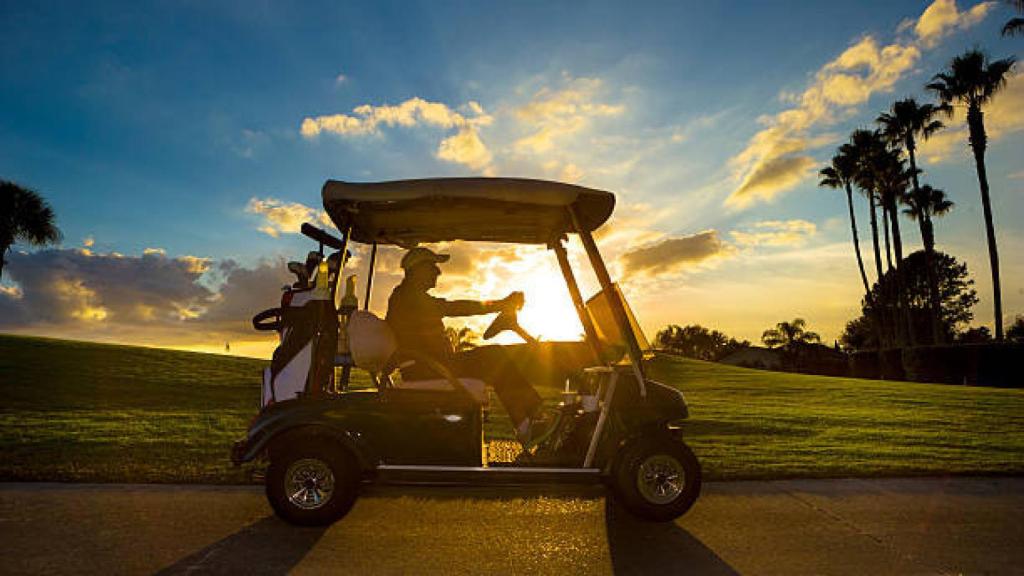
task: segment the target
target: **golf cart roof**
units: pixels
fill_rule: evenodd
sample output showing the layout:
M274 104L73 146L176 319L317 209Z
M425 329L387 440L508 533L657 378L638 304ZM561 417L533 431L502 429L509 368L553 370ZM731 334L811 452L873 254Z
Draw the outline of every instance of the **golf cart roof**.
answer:
M363 243L394 244L407 247L420 243L459 240L546 244L574 230L569 208L574 211L581 227L589 231L596 229L609 218L615 203L614 195L608 192L557 182L529 179L481 178L440 178L367 183L354 183L332 180L326 181L322 193L325 209L340 230L352 225L351 239Z

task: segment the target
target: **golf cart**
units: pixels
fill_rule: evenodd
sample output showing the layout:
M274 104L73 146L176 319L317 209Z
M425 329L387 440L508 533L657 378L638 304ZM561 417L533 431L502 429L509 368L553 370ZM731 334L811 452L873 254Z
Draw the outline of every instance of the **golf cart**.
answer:
M611 193L557 182L502 178L445 178L372 183L325 182L322 193L325 209L341 233L341 239L306 223L301 231L320 245L303 263L289 263L297 282L286 290L280 307L261 312L253 320L256 329L278 331L282 341L264 375L262 409L231 453L234 464L268 459L265 477L266 495L277 515L294 524L321 525L339 520L353 506L361 483L475 485L542 483L606 483L628 511L647 520L668 521L683 515L697 499L701 484L701 467L674 424L688 417L687 403L679 391L646 378L644 362L646 342L620 290L610 276L591 233L609 219L616 201ZM488 398L485 381L455 377L447 367L427 357L399 349L389 325L368 310L378 245L404 246L456 240L544 245L555 255L584 332L586 362L566 380L557 428L540 444L509 462L489 459L483 425ZM578 234L601 289L584 301L564 244L572 233ZM339 287L353 242L369 248L365 296L360 308L353 276L346 278L344 295ZM519 326L514 305L499 313L484 337L511 329L528 341L527 347L538 344ZM414 362L428 366L437 376L428 380L402 380L400 370ZM369 372L372 389L350 389L353 367ZM324 246L335 250L325 258Z

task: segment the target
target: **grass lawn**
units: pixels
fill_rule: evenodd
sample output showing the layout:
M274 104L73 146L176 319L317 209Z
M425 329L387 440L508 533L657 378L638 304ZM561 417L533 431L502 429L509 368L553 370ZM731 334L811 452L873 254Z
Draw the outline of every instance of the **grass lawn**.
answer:
M247 480L247 470L234 468L226 457L231 443L243 434L258 405L260 373L265 361L174 351L0 335L0 480L239 483ZM650 363L650 376L684 390L691 407L691 419L686 424L687 436L710 479L867 476L960 473L1024 473L1024 391L834 378L757 371L671 357L658 357ZM507 418L495 413L489 432L506 435ZM542 390L549 399L557 397L557 390Z

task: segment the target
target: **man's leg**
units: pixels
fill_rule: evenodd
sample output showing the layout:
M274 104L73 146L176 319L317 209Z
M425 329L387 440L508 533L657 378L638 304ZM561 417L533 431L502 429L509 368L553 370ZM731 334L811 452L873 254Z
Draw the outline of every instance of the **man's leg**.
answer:
M459 376L479 378L493 387L500 400L509 414L514 426L518 427L535 413L542 403L542 399L512 362L505 350L500 346L483 346L456 355L454 361L454 371Z

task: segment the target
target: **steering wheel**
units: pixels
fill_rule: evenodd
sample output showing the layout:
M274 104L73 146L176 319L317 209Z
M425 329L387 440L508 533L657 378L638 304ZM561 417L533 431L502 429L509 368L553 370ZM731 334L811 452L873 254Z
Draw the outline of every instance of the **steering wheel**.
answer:
M518 334L525 342L532 344L539 341L527 332L519 325L517 316L524 303L523 299L520 292L520 295L512 304L501 311L484 332L483 337L485 340L489 340L498 334L505 331L510 330Z

